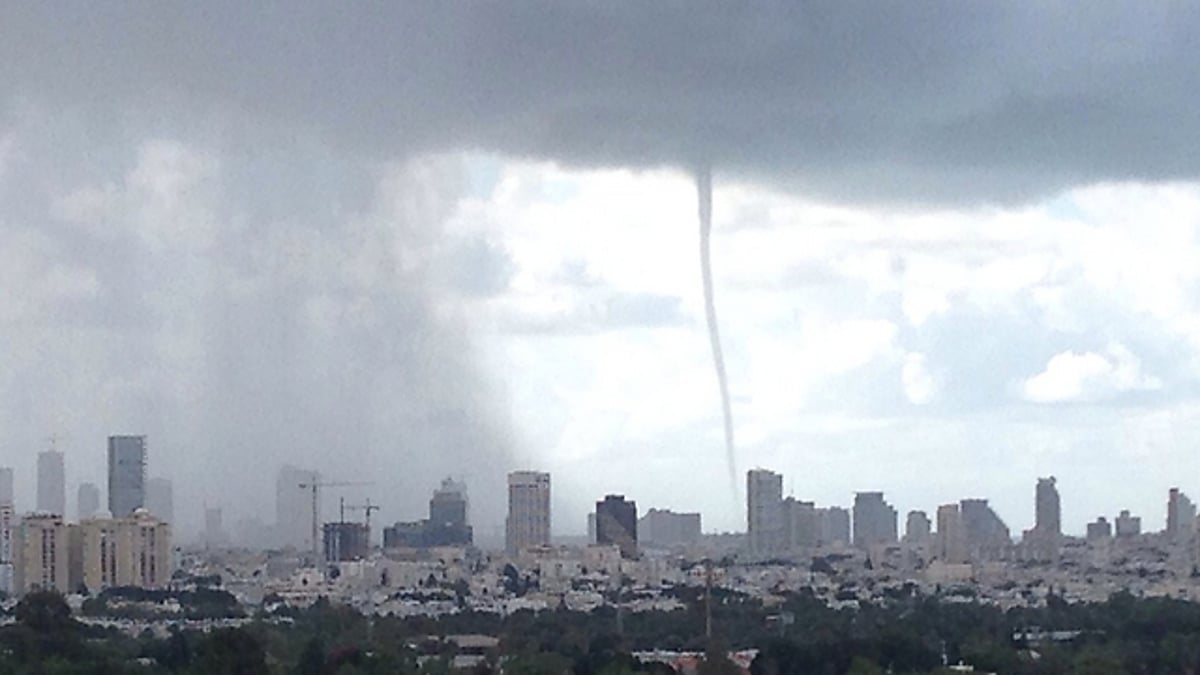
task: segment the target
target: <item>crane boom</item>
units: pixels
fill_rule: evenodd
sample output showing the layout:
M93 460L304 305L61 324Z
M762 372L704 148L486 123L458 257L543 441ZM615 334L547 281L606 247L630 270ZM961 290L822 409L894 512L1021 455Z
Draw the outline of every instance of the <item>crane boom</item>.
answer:
M373 482L363 481L325 481L316 480L308 482L302 482L297 485L302 489L311 489L311 504L312 514L311 529L313 564L316 565L320 557L320 550L318 534L319 517L318 508L318 497L320 488L329 487L364 486L373 484Z

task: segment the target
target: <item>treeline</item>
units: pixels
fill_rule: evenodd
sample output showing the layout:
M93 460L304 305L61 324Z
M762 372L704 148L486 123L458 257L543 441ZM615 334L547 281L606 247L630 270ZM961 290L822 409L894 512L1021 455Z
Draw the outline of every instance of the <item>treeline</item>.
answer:
M769 609L750 597L730 592L714 592L711 611L714 639L705 638L707 612L703 591L682 590L679 596L686 608L671 612L618 613L609 606L587 613L556 610L507 616L470 612L439 618L366 617L350 608L321 601L309 608L259 616L238 628L221 628L206 632L171 629L165 637L148 632L136 637L83 624L74 618L62 597L52 593L30 593L16 607L12 622L0 628L0 673L137 673L285 675L323 675L447 673L459 649L446 636L477 633L499 637L499 643L470 672L491 673L503 664L505 673L595 675L666 671L663 667L637 664L630 652L657 648L708 652L704 673L733 672L720 655L727 649L759 648L752 670L756 675L793 674L938 673L945 663L965 662L982 671L1036 675L1055 673L1200 673L1200 604L1168 599L1139 599L1120 593L1103 603L1070 605L1051 595L1046 607L1010 610L913 594L857 609L832 610L809 594L794 594ZM121 590L107 597L129 599Z

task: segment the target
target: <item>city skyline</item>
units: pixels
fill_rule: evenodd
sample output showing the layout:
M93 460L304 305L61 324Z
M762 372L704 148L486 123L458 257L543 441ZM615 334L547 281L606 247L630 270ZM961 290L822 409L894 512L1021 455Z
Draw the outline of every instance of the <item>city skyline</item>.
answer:
M32 457L52 435L66 454L67 513L80 482L105 483L94 440L125 429L153 438L153 473L171 480L182 531L201 532L206 503L252 531L273 523L271 479L285 463L341 481L392 480L375 498L396 519L418 518L433 482L464 472L472 485L472 517L479 537L503 536L508 472L527 466L553 474L556 532L581 528L595 491L704 514L711 530L740 529L744 470L764 465L791 477L785 490L820 504L847 504L855 492L882 490L901 513L983 496L1018 531L1029 527L1028 485L1039 476L1059 476L1068 530L1122 507L1160 523L1163 490L1200 474L1200 468L1200 160L1196 116L1200 95L1188 39L1200 18L1186 7L1115 2L1079 15L1049 4L924 7L653 5L545 7L520 1L482 10L398 2L368 16L324 6L164 10L101 3L70 11L48 2L6 12L0 24L0 364L0 463L18 470L18 500L27 504ZM705 305L719 316L737 482L730 488L725 430ZM708 213L711 176L710 260L701 264L699 212ZM711 266L711 304L700 271Z
M1057 489L1057 477L1037 477L1035 497L1029 509L1029 528L1012 528L1011 540L1019 540L1022 535L1015 534L1025 529L1025 535L1043 530L1069 536L1084 537L1101 517L1112 527L1119 527L1122 516L1138 520L1138 531L1164 531L1180 537L1185 530L1190 532L1197 508L1182 488L1175 484L1166 490L1168 498L1162 513L1162 528L1154 527L1158 520L1157 511L1139 512L1119 506L1088 516L1078 524L1062 525L1062 504ZM310 490L299 487L302 481L320 480L319 474L284 464L275 479L276 494L272 510L267 513L237 513L241 517L250 517L271 527L271 540L265 543L270 546L289 545L306 551L310 546L308 533L311 527ZM791 516L786 509L807 505L811 508L814 501L796 501L805 497L784 491L784 474L759 467L746 471L747 499L754 493L755 475L765 477L770 484L768 501L775 501L779 512L767 517L777 519L766 528L779 530L766 537L784 537ZM171 480L160 477L152 477L145 480L144 487L147 506L151 499L161 506L156 515L172 523L174 512ZM903 540L907 525L904 520L916 514L934 514L943 507L936 504L911 504L898 507L883 501L883 507L890 509L895 534L890 541ZM455 494L466 495L467 485L464 481L444 477L438 484L430 488L433 498L428 504L431 515L440 497ZM1001 524L1027 522L1020 516L997 516L987 497L961 495L953 500L960 501L964 507L982 508L992 518L999 518ZM833 502L826 505L851 510L856 502L865 496L871 499L882 499L886 492L855 490L843 502ZM57 474L59 461L65 466L64 453L56 450L39 452L39 463L44 456L50 458L51 479ZM707 534L734 532L749 533L749 510L744 510L740 517L742 528L703 530ZM100 499L100 494L94 483L83 481L75 484L79 497L88 492L88 499ZM331 511L327 500L321 499L319 506L321 522L334 522L336 514ZM551 536L575 537L588 531L578 531L569 525L561 529L551 527ZM374 483L335 482L338 490L370 491L366 486ZM24 513L53 513L42 509L23 509L20 500L13 500L18 517ZM0 490L14 473L13 467L0 467ZM663 510L667 513L679 509L677 505L654 502L650 510ZM512 474L535 476L545 472L519 470L510 473L509 488L512 492ZM81 505L77 499L70 512L78 518ZM457 507L462 517L468 513L464 496L462 505ZM494 543L497 534L484 532L484 539ZM551 523L558 521L552 504L549 510ZM397 514L397 523L413 514ZM596 512L591 509L588 513L589 527ZM748 541L748 550L755 550L752 535ZM208 523L198 533L203 541ZM13 496L20 491L14 486L9 493ZM118 437L135 438L145 445L145 437ZM719 521L721 514L708 513L706 519L715 515ZM373 511L383 507L371 505ZM361 504L351 508L361 510ZM343 496L338 501L345 505ZM507 518L507 509L501 516ZM853 532L849 539L856 540Z

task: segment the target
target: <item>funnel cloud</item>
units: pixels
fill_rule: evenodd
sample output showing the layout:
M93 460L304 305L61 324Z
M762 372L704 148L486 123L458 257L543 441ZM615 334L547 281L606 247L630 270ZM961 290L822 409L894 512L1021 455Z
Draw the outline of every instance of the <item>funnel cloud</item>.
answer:
M711 260L712 198L712 183L711 168L706 166L697 169L695 175L698 200L700 264L703 288L706 322L722 408L724 437L731 493L737 495L737 472L733 416L726 370L720 337L714 297Z

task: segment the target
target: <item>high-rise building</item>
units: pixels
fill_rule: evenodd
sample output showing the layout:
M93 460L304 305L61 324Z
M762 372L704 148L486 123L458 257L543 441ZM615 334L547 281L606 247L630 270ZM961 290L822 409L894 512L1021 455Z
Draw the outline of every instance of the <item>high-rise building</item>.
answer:
M783 500L782 508L784 524L784 547L789 550L800 548L810 548L816 546L819 540L819 529L815 502L799 500L789 497Z
M432 525L462 528L466 527L468 522L468 505L467 488L464 482L446 478L441 482L441 486L434 491L429 503L429 518Z
M1167 537L1174 541L1185 541L1191 538L1195 530L1196 506L1183 492L1175 487L1169 489L1167 509L1166 530Z
M65 516L65 471L63 454L55 450L46 450L39 453L37 464L37 512Z
M108 441L108 481L107 490L109 513L115 518L122 518L145 506L145 485L147 449L145 436L109 436Z
M1042 535L1057 538L1061 536L1061 510L1060 497L1056 487L1056 479L1052 476L1045 478L1038 478L1035 494L1035 530Z
M1023 541L1025 554L1041 560L1056 560L1061 542L1061 510L1060 497L1056 487L1056 479L1052 476L1038 479L1035 491L1035 526L1025 532Z
M61 515L52 513L34 513L23 518L18 528L14 543L14 591L22 595L32 590L55 590L64 594L70 592L68 574L69 561L67 528Z
M947 564L960 564L968 561L965 533L962 516L959 504L947 504L939 506L936 513L937 523L936 543L937 547L937 557Z
M1099 516L1097 520L1087 525L1086 534L1087 540L1093 542L1109 540L1112 536L1112 527L1105 517Z
M465 483L446 478L434 492L429 502L429 519L410 522L398 522L382 531L384 548L425 548L439 546L470 546L473 542L473 528L467 524L468 508L467 487Z
M173 487L170 480L159 477L152 477L146 481L146 500L145 507L149 512L162 521L169 524L174 524L173 499Z
M924 511L918 510L913 510L908 513L906 519L905 534L903 540L906 543L915 546L922 546L926 545L931 541L932 527L929 517Z
M636 502L625 499L623 495L614 495L610 494L600 501L596 502L596 543L602 545L615 545L619 547L622 556L628 558L636 557L638 552L638 520Z
M171 539L169 525L145 509L139 509L129 516L118 518L100 517L80 520L78 528L81 581L88 590L94 593L106 588L130 586L145 588L160 588L166 586L172 574L171 555Z
M853 508L853 542L856 547L865 548L874 545L896 543L898 539L897 532L897 511L885 501L882 492L857 492Z
M100 492L98 488L94 483L84 482L79 485L77 491L77 519L81 520L95 516L100 510Z
M700 542L702 529L700 513L679 513L668 510L652 508L638 520L637 531L639 545L666 547L689 546ZM595 513L589 515L590 530L595 528Z
M851 540L851 525L850 512L845 508L833 506L817 509L817 517L819 537L819 545L824 546L849 544Z
M206 547L213 548L219 548L227 545L229 541L228 536L223 527L223 513L221 507L206 507L204 511L204 521L203 542Z
M0 592L11 594L14 590L14 538L16 534L17 523L14 508L11 502L0 502Z
M1129 510L1122 510L1119 514L1115 521L1115 535L1118 537L1134 537L1141 534L1141 518L1137 516L1132 516Z
M277 474L275 524L277 543L281 548L293 548L300 551L313 551L312 530L313 526L312 503L313 492L311 488L302 488L301 485L312 485L320 481L320 476L317 472L298 468L291 465L284 465ZM320 503L316 506L320 514Z
M550 508L550 474L536 471L517 471L508 474L508 512L506 522L506 549L510 555L516 555L522 550L529 547L549 545L551 517Z
M767 556L779 553L785 548L785 541L782 487L782 475L766 469L752 469L746 474L747 488L747 540L749 551L753 556Z
M15 500L13 476L13 469L10 467L0 467L0 504L6 504L15 505Z
M1010 529L989 505L987 499L963 499L960 503L960 511L963 527L964 541L968 555L973 558L991 560L1002 557L1012 544Z

